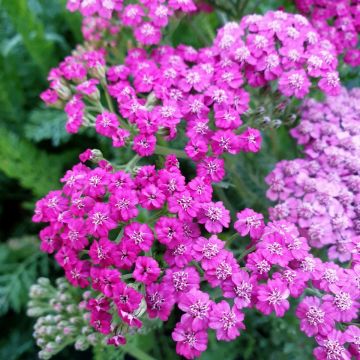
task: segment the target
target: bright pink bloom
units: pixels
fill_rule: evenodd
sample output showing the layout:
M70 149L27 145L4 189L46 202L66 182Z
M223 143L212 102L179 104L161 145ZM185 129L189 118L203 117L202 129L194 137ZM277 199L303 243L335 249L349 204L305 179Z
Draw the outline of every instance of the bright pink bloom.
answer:
M254 277L250 277L247 272L240 270L232 275L231 279L226 280L222 286L224 297L229 298L233 298L236 308L240 309L251 306L253 302L256 291L256 281Z
M202 352L206 350L207 346L208 338L207 332L203 330L195 331L193 330L187 325L182 322L177 323L172 335L173 340L177 343L176 346L176 351L179 355L183 356L187 359L193 359L200 356Z
M266 315L269 315L273 310L277 317L283 317L285 313L289 308L289 304L288 300L290 293L286 285L283 281L279 279L270 280L265 284L259 285L257 293L257 297L256 308L260 311Z
M325 336L330 333L334 326L334 312L332 308L329 303L322 303L320 299L316 297L305 297L298 306L296 311L296 315L300 320L300 329L305 332L307 336L314 336L319 334Z
M245 329L245 325L243 323L244 318L244 314L239 311L236 307L230 308L230 305L224 300L220 302L220 303L213 305L210 317L209 327L216 330L216 336L218 340L229 341L233 340L240 335L239 329Z
M150 249L154 240L154 236L152 231L150 227L146 224L142 224L137 222L135 222L126 226L124 232L125 237L129 239L133 244L142 250L146 252Z
M174 268L166 269L166 273L163 281L174 289L176 299L178 300L182 294L186 293L192 289L199 289L200 278L198 273L194 267L187 267L183 269Z
M188 292L181 295L179 299L178 306L181 310L185 312L181 319L182 324L189 327L195 331L203 330L207 329L210 315L212 307L212 302L208 294L193 288Z
M237 220L234 225L235 230L242 236L249 234L252 239L259 239L263 232L264 226L263 215L256 212L251 209L245 209L237 214Z
M163 283L159 284L153 283L146 287L146 295L147 311L150 318L159 317L163 321L167 321L173 308L175 303L175 299L173 293L173 288L170 286Z
M212 235L209 239L203 237L199 237L196 242L193 246L193 256L195 260L201 262L201 265L204 270L207 270L215 265L220 261L221 257L220 258L221 250L225 247L225 243L219 239L216 235Z
M224 207L223 203L219 201L215 203L211 202L202 206L197 216L199 224L204 224L207 231L211 233L216 234L222 232L223 227L228 228L230 221L230 212Z
M141 256L137 258L135 265L135 269L133 273L133 276L135 280L145 284L146 285L148 285L156 281L160 274L160 269L158 264L157 261L152 258L143 256Z
M345 338L344 334L340 331L334 329L324 337L318 337L316 340L320 346L314 349L313 353L315 358L318 360L326 360L330 359L341 360L350 360L351 356L344 346Z
M262 140L262 139L260 131L256 129L249 128L239 136L239 145L241 150L245 152L252 152L256 153L256 152L260 151Z

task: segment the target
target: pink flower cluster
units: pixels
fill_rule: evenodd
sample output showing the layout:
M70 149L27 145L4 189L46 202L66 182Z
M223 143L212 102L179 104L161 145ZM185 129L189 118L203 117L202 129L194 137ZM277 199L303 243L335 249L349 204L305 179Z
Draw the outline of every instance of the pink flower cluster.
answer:
M128 328L141 328L144 315L166 321L176 304L183 313L172 334L178 354L192 360L207 349L208 329L214 329L218 340L230 341L236 338L245 327L243 309L253 307L268 316L272 312L281 317L289 308L289 297L299 297L311 282L314 287L329 292L322 299L334 314L333 321L348 322L357 317L359 286L356 276L357 269L344 271L332 264L324 264L309 254L306 239L301 237L294 226L284 221L270 223L265 227L262 215L248 208L238 214L234 227L241 236L249 235L253 241L244 255L237 259L217 235L230 225L229 211L219 202L212 201L211 177L203 173L186 184L175 157L168 156L163 169L157 170L151 165L140 167L133 178L127 171L116 171L103 159L93 170L80 162L61 179L64 184L62 191L53 191L37 203L33 221L50 223L40 232L41 250L55 254L55 258L63 269L71 285L92 290L93 294L87 305L91 314L90 323L98 331L108 337L108 343L117 346L125 343ZM211 288L219 288L224 299L217 303L199 285L206 282ZM89 150L80 156L83 161L93 158L94 153ZM340 279L335 289L329 286L335 282L337 271Z
M267 197L279 203L269 211L272 219L284 219L298 225L303 235L309 239L310 245L318 248L327 247L329 259L338 259L343 262L355 257L359 258L360 250L360 166L359 162L360 154L360 89L347 90L343 89L341 95L337 97L329 97L324 103L319 103L313 100L307 100L304 104L302 111L300 124L290 132L304 148L305 158L279 162L273 172L267 176L266 181L269 185Z
M177 10L186 13L191 13L197 10L193 0L141 0L137 2L124 5L123 0L68 0L67 5L67 9L72 12L80 11L88 25L92 26L92 33L83 32L86 40L94 40L93 34L101 34L104 29L120 28L124 26L132 28L136 39L141 45L154 45L160 43L162 35L160 30L167 26L170 18ZM95 24L105 26L96 27ZM94 32L95 28L99 31Z
M102 17L90 16L92 17L85 17L82 22L82 26L81 29L84 39L92 44L103 43L106 41L109 46L114 47L116 46L116 36L120 33L121 29L118 24L112 22L111 19L107 19Z
M360 4L359 0L340 0L336 1L318 0L294 0L297 7L305 16L310 17L310 21L317 30L321 36L329 39L335 45L338 54L345 54L344 61L352 66L360 66L360 60L359 38L360 28Z
M278 12L268 12L265 16L252 15L244 18L239 25L231 22L221 29L212 47L196 50L192 47L181 45L177 47L161 46L150 52L137 48L129 50L123 64L107 67L105 50L87 51L79 49L73 56L68 57L49 74L50 88L42 94L42 98L47 104L64 108L68 116L67 131L75 133L83 126L93 126L100 135L112 138L113 146L120 147L129 144L141 156L153 155L159 140L172 141L182 128L181 121L186 122L185 133L188 139L185 149L186 156L197 162L218 157L225 153L236 154L241 151L258 152L261 145L261 133L245 124L241 117L249 108L250 96L242 87L246 83L253 87L264 86L274 80L279 80L279 90L286 96L303 97L308 93L311 85L309 77L320 77L319 87L328 93L334 94L339 91L339 80L336 70L337 61L329 41L322 41L304 17ZM106 107L101 101L105 95L109 99ZM113 98L118 104L114 110Z
M125 146L131 140L133 149L141 156L148 156L154 153L158 135L167 141L173 140L177 134L179 125L182 119L186 121L186 134L189 140L185 148L186 155L197 162L227 153L234 154L244 151L258 152L260 148L261 136L259 131L251 128L243 129L239 128L242 123L240 115L247 111L250 99L248 93L239 87L242 82L240 74L228 83L223 79L229 69L217 66L210 48L197 51L191 47L181 46L175 49L165 46L158 48L149 55L142 49L130 50L123 65L109 67L106 72L106 79L101 77L105 75L105 54L103 50L79 52L75 55L67 57L57 68L52 70L49 76L50 88L40 96L47 104L64 107L68 117L66 128L68 132L75 133L83 126L93 126L100 135L111 138L115 147ZM102 91L108 92L117 102L120 115L107 109L100 101Z
M312 78L319 78L318 87L327 94L336 95L340 90L340 83L338 74L336 70L337 62L336 51L334 47L329 41L322 39L318 33L304 16L297 14L290 14L280 11L268 12L263 16L259 15L249 15L244 17L239 24L233 23L228 23L219 31L214 44L214 51L219 55L223 62L232 61L243 71L248 83L252 86L260 87L267 85L271 81L278 80L278 88L283 95L302 98L309 93Z

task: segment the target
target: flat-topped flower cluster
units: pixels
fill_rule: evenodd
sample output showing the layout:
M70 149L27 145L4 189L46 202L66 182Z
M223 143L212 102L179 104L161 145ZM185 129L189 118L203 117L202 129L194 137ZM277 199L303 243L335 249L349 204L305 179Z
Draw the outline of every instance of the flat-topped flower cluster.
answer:
M360 154L360 108L359 104L360 94L359 89L348 90L344 89L339 97L329 97L326 102L320 103L310 99L305 101L301 114L301 120L298 126L293 129L291 133L298 143L304 147L304 158L287 161L281 161L268 176L266 180L269 185L268 197L279 202L270 212L272 219L284 219L298 225L308 239L311 246L318 248L327 247L329 259L337 259L343 262L350 260L352 255L359 256L360 246L360 166L359 162Z
M81 162L65 173L62 190L53 191L37 202L33 221L49 224L40 232L41 249L54 256L71 285L83 290L83 301L77 311L93 328L84 344L100 338L117 347L126 343L127 338L152 321L166 322L176 307L182 311L172 332L178 354L190 359L200 356L207 348L209 330L215 331L217 340L232 341L245 329L245 309L251 308L267 315L283 316L290 308L290 298L302 298L296 312L302 331L318 343L313 355L318 359L342 360L360 356L359 329L351 324L358 318L360 288L359 223L360 178L358 161L360 144L358 90L341 90L337 66L337 53L343 51L303 16L277 11L243 17L239 23L231 22L222 27L209 47L197 49L184 45L159 45L162 36L161 29L167 26L171 16L196 11L195 3L190 0L124 2L120 0L68 0L68 8L84 15L83 30L87 41L49 73L50 88L40 95L46 104L65 110L68 118L65 130L75 134L85 127L93 127L98 134L112 140L113 147L131 148L136 155L127 164L116 166L105 160L99 151L86 150L80 157ZM291 133L305 148L306 158L281 162L267 178L269 199L283 201L270 210L272 221L265 224L263 215L248 208L238 212L236 221L230 217L236 212L224 189L232 185L231 175L224 183L230 153L260 152L262 137L255 120L259 109L249 109L255 87L270 97L274 107L284 109L291 98L302 99L315 89L332 96L324 103L306 100L300 125ZM114 62L114 52L118 38L113 35L108 47L105 31L116 36L123 27L132 27L137 45L128 47L121 63ZM310 253L310 246L320 247L330 244L329 257L351 262L346 270L332 262L324 262ZM47 359L60 350L42 331L37 331L42 349L41 356ZM195 177L188 179L175 155L196 162ZM161 155L159 165L136 165L152 155ZM32 300L32 309L40 309L43 299L35 294ZM185 151L164 147L175 139ZM250 240L245 247L234 242L245 236ZM42 319L38 328L54 326Z
M137 41L143 45L155 45L160 43L162 36L161 30L168 25L169 19L176 12L188 14L195 12L197 8L193 0L142 0L132 3L126 3L122 0L67 0L67 9L72 12L78 11L84 16L83 31L86 40L101 40L96 35L108 29L112 34L118 33L122 27L128 27L133 29L134 35Z
M329 39L335 46L338 54L344 54L344 61L351 66L360 66L360 60L359 38L360 28L360 4L358 0L341 0L337 1L315 0L295 0L295 3L300 12L309 17L312 24L317 30L321 36Z
M168 156L164 168L157 170L149 164L136 169L134 176L124 170L116 171L104 159L93 169L81 163L66 173L62 180L64 184L62 191L53 191L37 203L34 221L50 223L40 233L42 251L54 254L59 265L64 268L66 277L73 286L91 290L92 295L87 302L91 325L99 332L107 336L109 344L118 346L125 343L130 328L141 328L144 316L167 320L175 305L184 312L172 335L180 355L192 359L206 350L208 329L215 329L218 340L234 340L244 328L243 308L254 307L267 316L273 312L281 318L289 308L289 297L297 298L310 286L326 293L321 299L311 300L305 298L297 313L302 320L302 328L309 335L321 335L321 342L327 334L316 330L308 324L310 315L301 309L313 300L319 308L329 308L325 325L335 329L335 322L349 322L357 317L359 284L356 280L356 269L346 271L331 263L324 263L310 255L307 243L294 226L284 221L270 223L265 227L262 215L248 209L238 213L234 228L241 236L250 235L251 241L246 254L237 259L218 235L230 226L229 212L220 201L212 201L211 175L200 174L187 183L179 168L176 158ZM215 302L206 290L206 284L211 288L220 288L223 300ZM91 159L95 153L88 151L81 156L83 161Z
M250 96L243 86L266 87L277 81L278 89L283 96L302 98L309 93L312 79L320 79L317 86L327 94L337 94L340 90L335 49L327 40L322 40L314 29L303 16L278 11L268 13L264 16L254 15L244 17L239 24L229 23L220 29L212 47L197 50L188 46L181 45L176 48L169 46L160 46L150 51L138 48L129 50L123 64L108 66L106 53L104 49L94 50L78 49L74 55L68 57L49 74L50 88L42 94L42 99L49 105L64 108L68 118L66 128L68 132L75 133L82 127L94 127L99 134L112 139L113 146L120 147L129 144L141 156L148 156L153 154L159 141L170 141L184 131L188 140L185 149L186 155L196 162L208 157L217 157L224 153L236 154L242 151L258 152L261 142L261 134L243 119L249 109Z

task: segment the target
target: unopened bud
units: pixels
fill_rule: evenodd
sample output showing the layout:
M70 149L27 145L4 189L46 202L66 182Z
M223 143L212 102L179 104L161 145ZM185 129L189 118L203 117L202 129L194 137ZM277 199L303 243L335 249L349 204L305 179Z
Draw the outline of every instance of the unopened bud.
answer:
M75 349L79 351L83 351L87 349L89 347L89 343L86 340L86 338L82 337L78 339L77 339L74 345Z
M282 125L282 121L279 119L275 119L274 121L273 119L271 126L276 129L280 127Z
M287 120L289 124L294 124L297 118L296 114L291 114L288 118Z

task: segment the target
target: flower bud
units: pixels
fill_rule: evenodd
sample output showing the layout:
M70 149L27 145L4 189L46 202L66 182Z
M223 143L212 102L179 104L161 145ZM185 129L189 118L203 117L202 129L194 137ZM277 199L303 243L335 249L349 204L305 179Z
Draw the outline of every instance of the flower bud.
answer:
M87 342L86 338L82 337L77 339L74 345L75 349L79 351L83 351L87 349L89 347L89 343Z
M271 127L275 129L279 128L282 124L282 121L280 119L276 119L272 121L271 126Z

